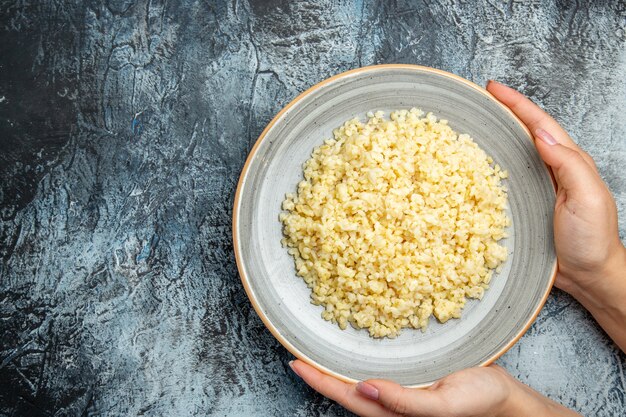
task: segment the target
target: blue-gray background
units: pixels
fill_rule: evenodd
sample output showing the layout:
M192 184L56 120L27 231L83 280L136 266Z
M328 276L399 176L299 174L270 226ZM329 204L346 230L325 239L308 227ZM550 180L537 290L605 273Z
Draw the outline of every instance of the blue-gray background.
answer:
M0 415L173 415L346 416L346 410L312 392L287 369L290 356L270 335L252 309L240 284L232 252L231 229L232 196L244 159L261 130L281 107L309 86L343 70L379 63L416 63L448 70L482 85L491 77L516 87L552 113L596 160L600 171L616 197L621 219L620 234L625 238L626 90L626 3L622 1L569 2L492 0L476 1L195 1L3 1L0 9ZM554 399L587 415L610 416L626 414L625 357L574 300L555 289L539 318L522 340L498 361L517 378Z

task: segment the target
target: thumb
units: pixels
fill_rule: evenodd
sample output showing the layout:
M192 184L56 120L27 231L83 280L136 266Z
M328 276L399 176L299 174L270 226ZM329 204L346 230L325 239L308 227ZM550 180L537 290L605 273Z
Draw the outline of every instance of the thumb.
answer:
M600 179L596 171L585 159L579 152L569 147L562 145L556 141L552 135L539 127L535 132L535 145L543 161L552 168L558 185L569 193L577 194L590 192L598 187Z
M445 405L442 403L441 398L432 391L424 389L416 389L406 388L393 382L385 380L368 380L368 381L358 383L356 388L359 393L370 399L376 400L387 409L400 415L410 415L418 417L441 416L445 411Z

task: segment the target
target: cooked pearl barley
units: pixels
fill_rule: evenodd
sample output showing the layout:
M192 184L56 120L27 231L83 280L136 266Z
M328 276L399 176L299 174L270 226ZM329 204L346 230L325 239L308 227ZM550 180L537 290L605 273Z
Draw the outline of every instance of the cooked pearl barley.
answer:
M348 323L357 328L367 328L372 337L396 337L403 327L426 329L431 314L441 322L460 317L467 297L481 299L495 269L507 258L507 250L496 242L506 236L505 229L510 223L505 212L507 194L500 180L508 175L467 135L455 133L445 121L417 109L393 111L387 121L382 112L370 113L365 124L354 118L334 131L334 137L315 149L304 165L304 179L298 185L296 194L287 194L280 217L284 227L283 244L294 258L297 273L312 290L312 304L325 306L321 316L345 329Z

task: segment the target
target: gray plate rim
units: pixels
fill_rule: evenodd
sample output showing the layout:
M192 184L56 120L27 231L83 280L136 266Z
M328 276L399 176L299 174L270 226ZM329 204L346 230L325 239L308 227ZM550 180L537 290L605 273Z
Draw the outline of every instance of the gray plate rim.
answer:
M358 381L331 370L310 358L294 346L265 315L250 286L249 277L245 274L244 262L242 258L239 235L239 224L240 198L249 170L252 161L255 157L256 153L262 142L268 134L290 109L298 105L301 100L310 94L333 83L359 74L396 69L401 70L409 70L434 73L449 78L451 82L461 83L476 90L500 106L526 133L529 140L533 140L531 133L526 125L505 105L499 101L485 89L466 79L446 71L424 66L409 64L383 64L358 68L334 75L316 84L300 94L276 114L262 132L251 150L244 164L236 189L233 206L232 229L233 246L237 267L243 287L255 311L272 335L294 356L324 373L345 382L354 383ZM483 367L490 365L512 347L526 332L535 320L546 302L556 279L557 267L557 261L555 256L550 281L536 309L516 335L500 350L478 366ZM546 175L550 177L553 188L556 194L556 185L553 174L549 167L544 165ZM424 388L432 385L432 383L407 386L413 388Z

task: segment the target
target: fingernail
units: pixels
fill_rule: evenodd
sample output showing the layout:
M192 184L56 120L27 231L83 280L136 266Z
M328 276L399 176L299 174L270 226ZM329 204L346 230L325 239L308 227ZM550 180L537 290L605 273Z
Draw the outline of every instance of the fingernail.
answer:
M558 143L554 137L549 133L543 129L539 128L535 130L535 136L541 140L545 143L549 145L555 145Z
M296 368L295 369L294 364L293 366L294 360L292 360L288 363L293 372L299 377L301 378L301 376L298 372Z
M366 397L373 400L378 400L379 396L379 393L377 388L376 388L372 385L365 382L359 382L356 386L356 390L361 394Z

